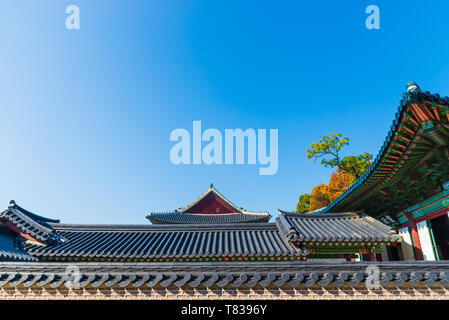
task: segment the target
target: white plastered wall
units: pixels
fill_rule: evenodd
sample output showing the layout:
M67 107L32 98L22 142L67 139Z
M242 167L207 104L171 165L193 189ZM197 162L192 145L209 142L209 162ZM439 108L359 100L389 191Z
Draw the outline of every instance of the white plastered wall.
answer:
M436 260L432 243L431 236L431 235L427 221L422 221L416 224L419 237L424 260L429 261L434 261Z
M398 229L398 233L403 237L403 241L401 243L401 247L404 260L408 261L413 260L415 260L414 254L411 234L408 227L403 227L405 228Z

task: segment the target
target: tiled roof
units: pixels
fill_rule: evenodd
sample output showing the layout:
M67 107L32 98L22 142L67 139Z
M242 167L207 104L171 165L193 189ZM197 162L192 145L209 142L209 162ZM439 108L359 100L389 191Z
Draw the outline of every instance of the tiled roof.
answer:
M365 242L369 241L378 242L399 242L402 238L393 229L388 226L365 214L349 213L307 214L290 213L280 210L276 222L282 235L290 241L298 241L327 242L333 241L358 242Z
M21 231L37 240L41 241L45 243L54 243L60 241L61 239L57 233L53 231L55 230L47 223L52 223L59 222L59 220L54 220L42 217L34 214L24 209L19 206L12 200L8 208L8 209L0 213L0 221L7 225L11 224L20 229Z
M217 224L259 222L268 222L272 216L267 212L251 212L237 206L230 201L225 197L212 185L196 199L186 206L177 210L170 212L151 212L147 217L153 224ZM221 208L226 211L215 211L209 212L213 209L221 209L219 208L207 207L207 212L198 212L198 205L205 204L212 198L218 198Z
M400 177L404 177L408 172L406 164L411 163L412 167L421 161L427 154L419 156L410 156L410 153L414 154L419 135L425 134L426 125L440 127L444 130L449 129L449 119L448 115L449 105L449 97L442 97L438 94L433 94L428 91L421 91L418 86L418 90L411 90L404 94L394 118L389 131L379 152L371 165L360 178L359 178L338 197L334 201L320 211L322 212L339 212L347 210L353 210L358 207L363 207L363 202L374 201L381 201L372 197L377 194L390 184L397 181ZM414 115L416 108L422 108L434 111L430 112L418 110L418 113L423 112L428 119L423 121ZM434 148L442 147L440 143L447 144L447 141L441 141L437 143L431 139L425 139L426 143ZM399 151L391 152L395 147L399 140L403 146ZM415 125L410 124L414 121ZM408 138L403 135L409 135Z
M190 213L173 212L169 213L152 213L146 217L153 223L171 223L194 224L211 224L209 223L218 224L234 223L255 222L266 222L272 217L267 213L240 213L218 214L198 214Z
M301 288L314 286L325 287L331 286L340 287L346 285L353 287L373 285L373 280L367 271L369 267L375 267L378 272L380 286L385 287L391 284L400 287L416 286L421 285L432 287L437 285L445 288L449 287L449 265L448 261L438 262L421 261L423 262L385 262L381 263L345 262L330 262L326 263L318 262L278 262L274 263L258 262L247 263L243 262L225 263L95 263L0 263L0 287L7 286L16 287L20 285L27 287L35 286L57 288L74 284L80 287L90 286L96 288L102 285L108 287L116 286L132 288L147 287L213 287L274 287L287 286ZM75 278L73 270L78 272Z
M43 261L59 261L64 258L73 261L83 260L106 261L113 259L132 261L158 261L172 259L179 261L209 261L213 258L237 260L241 257L254 257L256 261L270 257L278 260L303 258L310 253L298 242L324 242L337 241L348 242L352 241L363 242L398 242L402 238L394 233L391 228L368 216L351 213L329 214L297 214L280 211L275 223L261 223L181 224L135 225L75 225L47 222L19 207L14 204L1 214L3 218L40 240L47 245L41 245L31 242L25 244L24 249L28 254ZM224 213L219 216L230 216Z
M128 258L180 258L225 257L248 257L303 256L308 254L307 250L302 250L294 247L280 235L275 224L257 223L246 224L204 225L145 225L141 226L123 225L74 225L52 224L56 231L65 238L66 242L50 246L38 246L28 243L25 248L31 255L38 257L67 257Z
M0 261L37 261L37 259L29 255L26 251L22 250L21 245L17 238L17 234L8 228L4 226L0 226Z
M186 212L191 208L204 199L210 194L212 194L216 196L230 207L237 213L241 213L245 211L243 208L240 208L234 204L229 200L222 194L211 184L209 188L204 192L196 199L186 206L182 208L179 209L179 212Z

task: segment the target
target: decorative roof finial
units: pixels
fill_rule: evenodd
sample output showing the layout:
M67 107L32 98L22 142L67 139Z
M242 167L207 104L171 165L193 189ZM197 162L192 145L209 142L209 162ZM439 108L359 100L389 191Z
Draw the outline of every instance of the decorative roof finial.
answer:
M211 183L210 186L211 189L214 188L213 183Z
M14 207L16 204L14 200L11 200L9 204L9 207Z
M421 91L419 86L415 83L417 82L412 81L408 81L407 84L406 89L407 87L407 92L412 93L419 92Z

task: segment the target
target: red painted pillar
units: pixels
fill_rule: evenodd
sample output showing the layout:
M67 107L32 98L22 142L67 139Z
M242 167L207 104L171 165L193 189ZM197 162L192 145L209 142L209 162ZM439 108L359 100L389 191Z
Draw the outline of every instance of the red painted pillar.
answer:
M408 218L409 218L408 223L409 226L411 230L411 234L413 242L415 254L417 260L424 260L422 249L419 236L414 218L412 213L409 213Z
M375 250L371 249L369 251L369 261L376 261L374 253L374 251Z

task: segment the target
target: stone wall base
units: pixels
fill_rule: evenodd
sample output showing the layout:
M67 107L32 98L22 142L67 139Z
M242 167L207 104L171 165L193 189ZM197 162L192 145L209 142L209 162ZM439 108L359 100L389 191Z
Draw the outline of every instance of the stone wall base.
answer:
M55 289L51 288L34 286L28 288L23 286L13 287L8 285L0 288L0 300L31 300L35 299L46 300L109 300L113 299L128 300L154 299L159 300L175 299L179 300L214 299L288 299L315 300L319 299L330 300L421 300L425 299L440 300L449 300L449 289L441 286L428 287L424 286L413 287L409 286L399 287L384 287L370 290L363 286L355 287L331 287L327 288L319 287L303 288L280 287L236 288L226 287L196 288L160 287L156 288L108 287L69 289L62 287Z

